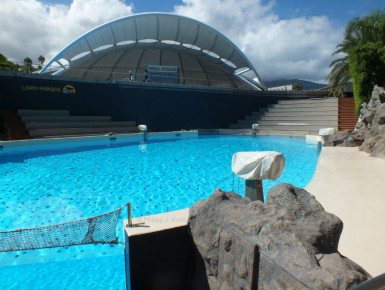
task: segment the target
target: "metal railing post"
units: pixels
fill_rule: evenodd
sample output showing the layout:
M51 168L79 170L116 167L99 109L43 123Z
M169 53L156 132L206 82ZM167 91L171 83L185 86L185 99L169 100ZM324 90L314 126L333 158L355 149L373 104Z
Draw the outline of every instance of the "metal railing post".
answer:
M131 208L131 203L129 203L131 202L127 203L127 209L128 223L128 227L132 227L132 223Z

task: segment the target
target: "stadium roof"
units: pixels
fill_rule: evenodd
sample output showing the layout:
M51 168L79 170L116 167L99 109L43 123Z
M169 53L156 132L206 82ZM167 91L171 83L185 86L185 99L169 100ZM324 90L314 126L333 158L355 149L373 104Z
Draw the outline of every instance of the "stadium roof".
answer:
M207 25L190 18L166 13L144 13L121 18L107 23L92 30L75 40L54 57L41 72L59 75L93 79L127 80L130 74L134 75L136 81L144 81L147 73L145 69L147 65L172 66L179 68L179 79L181 84L244 88L266 89L255 68L243 53L227 38L221 33Z

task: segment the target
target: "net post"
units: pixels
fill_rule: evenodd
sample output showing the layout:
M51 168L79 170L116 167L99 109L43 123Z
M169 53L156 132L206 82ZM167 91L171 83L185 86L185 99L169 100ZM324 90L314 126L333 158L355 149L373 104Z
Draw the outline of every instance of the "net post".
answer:
M132 223L131 208L131 203L129 203L131 202L127 203L127 210L128 222L127 227L132 227Z

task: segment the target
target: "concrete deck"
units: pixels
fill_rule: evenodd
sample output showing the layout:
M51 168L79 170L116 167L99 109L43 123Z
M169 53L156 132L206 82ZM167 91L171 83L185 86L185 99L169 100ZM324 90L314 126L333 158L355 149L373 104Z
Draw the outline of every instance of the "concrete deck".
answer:
M360 265L374 277L385 272L385 160L371 157L366 153L360 151L356 148L332 147L324 147L321 153L314 176L305 189L315 196L327 211L336 215L343 221L344 226L339 245L339 250L342 255L346 256Z
M127 220L124 220L124 228L126 232L128 237L145 234L161 231L178 227L186 226L188 221L189 213L189 208L176 211L159 214L134 218L132 219L133 227L127 227Z

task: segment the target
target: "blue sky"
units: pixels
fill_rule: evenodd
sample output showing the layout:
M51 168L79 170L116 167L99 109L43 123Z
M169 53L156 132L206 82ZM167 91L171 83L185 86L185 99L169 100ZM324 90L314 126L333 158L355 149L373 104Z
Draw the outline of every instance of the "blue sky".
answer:
M283 19L287 19L299 17L305 17L327 15L332 20L341 25L345 24L354 17L359 17L364 16L376 9L383 8L385 7L385 2L382 0L275 0L274 11ZM132 1L126 0L125 3L128 4L133 3L134 7L134 13L153 12L172 12L175 5L181 5L183 4L182 0L140 0ZM74 0L42 0L43 3L58 4L70 5ZM272 1L261 1L266 3Z
M27 56L34 60L43 55L49 60L74 40L91 29L117 18L145 12L170 12L190 17L207 24L221 32L236 44L252 62L261 76L265 80L299 78L324 83L326 78L336 45L342 41L345 24L354 17L366 16L376 9L385 9L385 0L238 0L1 0L0 17L0 52L13 61L20 62Z

